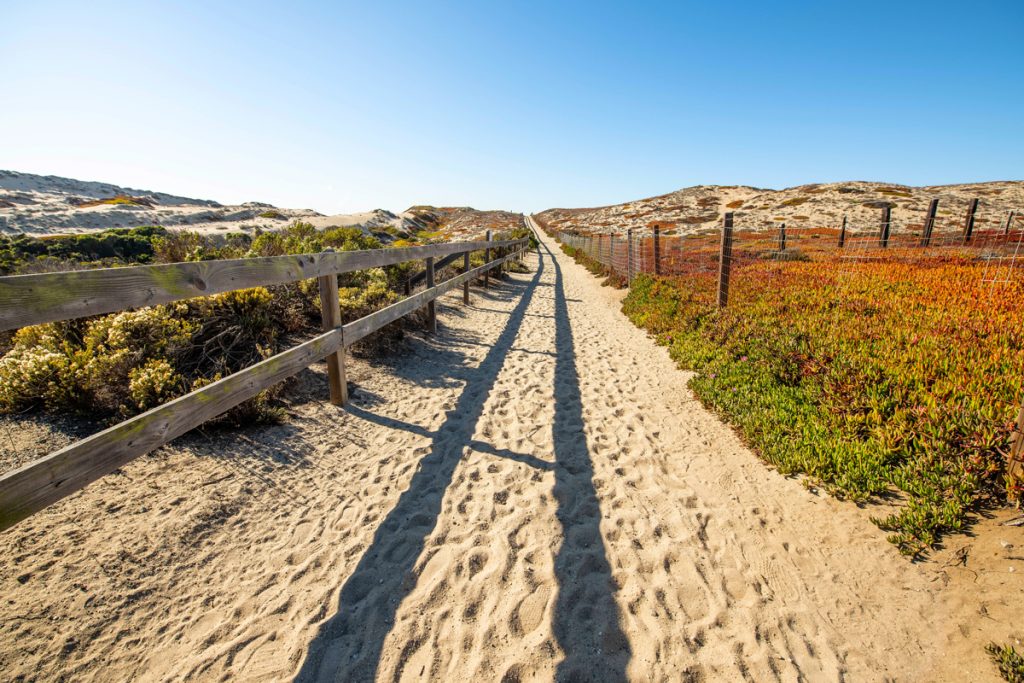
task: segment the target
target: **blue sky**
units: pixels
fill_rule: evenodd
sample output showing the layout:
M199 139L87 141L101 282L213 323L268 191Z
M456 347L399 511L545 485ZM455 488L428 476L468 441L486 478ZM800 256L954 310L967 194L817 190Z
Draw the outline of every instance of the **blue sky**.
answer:
M766 188L847 179L931 184L1024 178L1024 1L928 2L533 3L451 2L127 3L0 0L0 168L102 181L229 202L255 200L334 213L426 203L520 210L611 204L698 184L748 184Z

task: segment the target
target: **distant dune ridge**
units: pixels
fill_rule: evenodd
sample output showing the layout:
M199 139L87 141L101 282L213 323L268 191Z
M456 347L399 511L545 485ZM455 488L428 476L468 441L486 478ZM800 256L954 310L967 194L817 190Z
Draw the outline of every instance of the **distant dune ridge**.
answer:
M938 229L949 226L962 219L971 198L980 198L976 224L980 228L990 228L1005 220L1008 212L1024 210L1024 181L1001 181L955 185L916 187L880 182L851 181L797 186L781 190L760 189L752 187L703 185L686 188L668 194L605 207L569 209L554 208L540 213L538 217L552 228L573 228L586 231L623 233L628 229L652 229L656 227L669 234L690 234L717 227L725 212L734 212L737 227L769 229L784 221L789 228L839 227L845 214L852 228L872 228L878 225L880 208L885 205L892 207L894 229L921 223L932 199L939 198Z
M500 230L521 225L522 215L505 211L479 211L470 207L415 206L399 214L382 209L352 214L325 215L310 209L284 209L262 202L248 202L238 205L224 205L212 200L195 199L102 183L0 170L0 234L14 235L22 233L36 235L83 233L113 228L127 228L150 225L214 234L225 232L252 232L258 229L271 230L299 221L308 222L319 228L336 227L358 227L388 240L402 238L421 231L437 233L439 238L476 237L488 229Z

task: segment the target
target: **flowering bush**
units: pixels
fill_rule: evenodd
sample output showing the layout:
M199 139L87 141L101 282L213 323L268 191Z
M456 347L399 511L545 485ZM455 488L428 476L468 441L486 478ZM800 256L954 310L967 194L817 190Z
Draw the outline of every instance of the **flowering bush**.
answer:
M133 401L140 410L146 410L162 403L175 395L181 384L181 380L169 362L163 359L152 359L142 366L133 368L129 371L129 390Z

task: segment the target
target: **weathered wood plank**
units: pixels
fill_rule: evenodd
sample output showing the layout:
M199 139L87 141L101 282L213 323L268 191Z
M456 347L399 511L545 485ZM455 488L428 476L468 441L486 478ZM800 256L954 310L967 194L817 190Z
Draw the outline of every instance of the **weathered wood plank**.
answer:
M455 262L465 254L471 253L467 251L457 254L453 254L435 262L435 271L439 271ZM426 281L426 270L422 270L412 275L408 280L409 286L415 287Z
M344 326L344 338L346 346L353 344L375 331L413 311L423 307L428 301L432 300L454 288L483 274L498 265L500 261L496 260L483 265L458 275L432 288L427 289L414 295Z
M431 257L439 257L485 248L482 242L459 242L414 247L272 257L195 262L0 277L0 330L14 329L30 325L162 304L184 299L251 287L275 285L310 278L361 270ZM498 241L490 245L515 245L518 241Z
M969 203L965 218L963 232L963 241L965 244L970 242L971 240L975 224L975 218L979 203L979 198L972 198Z
M484 270L484 289L489 288L489 273L490 269ZM485 249L484 259L485 263L489 263L491 260L491 251L490 247ZM488 244L491 243L492 234L492 230L487 230L485 240Z
M434 298L431 298L427 305L427 323L426 321L427 331L432 334L437 332L437 327L436 304ZM427 258L426 263L427 288L432 289L436 286L434 260L433 258Z
M923 228L920 246L925 247L931 246L930 245L936 219L939 198L933 198L930 202Z
M341 348L343 336L341 330L335 329L241 371L98 433L13 471L0 476L0 530L5 529L35 512L82 488L93 481L237 405L268 387L292 375Z

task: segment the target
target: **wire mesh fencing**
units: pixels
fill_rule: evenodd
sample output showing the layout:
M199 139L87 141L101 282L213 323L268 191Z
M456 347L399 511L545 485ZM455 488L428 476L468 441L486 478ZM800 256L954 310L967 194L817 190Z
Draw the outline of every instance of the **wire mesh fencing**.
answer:
M958 263L970 266L975 282L987 284L989 293L1021 282L1024 263L1024 213L987 211L983 203L974 199L963 206L938 211L934 201L923 217L882 207L876 224L855 224L843 216L836 227L808 227L749 220L742 214L734 214L730 268L734 279L743 277L745 266L757 264L758 284L769 287L786 262L827 262L837 280L853 275L868 265L917 266ZM579 251L627 285L639 274L662 276L710 276L718 274L722 243L722 227L685 233L657 228L644 228L615 232L594 232L566 229L555 233L559 241ZM893 277L899 277L899 269L889 269Z

